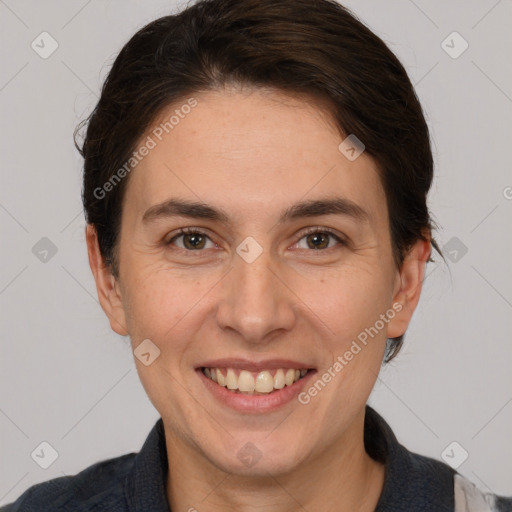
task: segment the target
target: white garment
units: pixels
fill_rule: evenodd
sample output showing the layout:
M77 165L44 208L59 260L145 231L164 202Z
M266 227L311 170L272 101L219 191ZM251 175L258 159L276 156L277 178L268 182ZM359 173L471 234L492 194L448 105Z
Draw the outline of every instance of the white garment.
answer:
M471 481L459 474L454 474L454 481L455 512L497 512L495 495L489 493L485 493L476 487Z

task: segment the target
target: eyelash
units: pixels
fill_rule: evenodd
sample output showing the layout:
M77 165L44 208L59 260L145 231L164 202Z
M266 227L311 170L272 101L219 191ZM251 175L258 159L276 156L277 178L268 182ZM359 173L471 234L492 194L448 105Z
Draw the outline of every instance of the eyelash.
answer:
M323 234L327 234L334 238L338 242L340 246L346 246L348 242L335 233L335 231L330 228L322 227L315 227L307 228L298 239L297 243L305 237L311 234L319 233ZM197 228L180 228L176 234L166 242L166 245L171 245L175 240L181 236L189 234L197 234L206 237L212 241L210 236L205 232ZM204 250L198 250L196 251L187 249L177 248L178 250L190 253L196 252L200 254ZM324 252L330 249L334 249L337 247L328 247L330 248L317 250L311 249L308 251L320 252Z

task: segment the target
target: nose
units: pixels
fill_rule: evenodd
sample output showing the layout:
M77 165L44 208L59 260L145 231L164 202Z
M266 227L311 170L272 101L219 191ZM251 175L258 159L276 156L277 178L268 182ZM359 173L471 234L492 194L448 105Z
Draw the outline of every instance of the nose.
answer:
M272 265L271 259L265 251L256 260L249 263L241 257L235 255L232 269L223 281L220 300L217 310L217 321L220 328L233 331L247 343L264 345L268 343L278 335L291 330L296 320L296 310L293 303L294 295L281 272L278 265Z

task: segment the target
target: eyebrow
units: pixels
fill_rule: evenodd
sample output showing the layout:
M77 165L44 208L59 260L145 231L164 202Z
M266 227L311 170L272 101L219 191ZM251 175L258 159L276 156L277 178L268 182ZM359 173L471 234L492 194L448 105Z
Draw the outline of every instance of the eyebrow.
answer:
M340 197L302 201L290 206L282 212L278 222L280 224L297 219L328 215L337 215L346 216L361 222L369 222L370 216L367 211L351 200ZM231 221L229 215L223 211L215 208L203 202L190 201L176 198L172 198L149 208L143 215L142 222L148 224L158 219L178 216L216 221L229 225Z

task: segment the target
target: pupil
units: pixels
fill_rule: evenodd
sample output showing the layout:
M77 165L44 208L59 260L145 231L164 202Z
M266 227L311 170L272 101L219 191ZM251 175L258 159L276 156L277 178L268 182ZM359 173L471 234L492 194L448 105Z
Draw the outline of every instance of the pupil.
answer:
M321 248L321 246L325 246L325 242L324 244L321 244L322 241L321 238L327 239L328 238L324 235L326 234L312 234L314 235L310 235L310 240L312 241L314 240L313 244L313 248L316 249ZM316 242L320 242L320 245L317 245Z
M185 240L189 242L188 244L185 245L189 245L193 248L196 248L200 246L202 241L202 235L198 234L188 234L190 235L186 235Z

